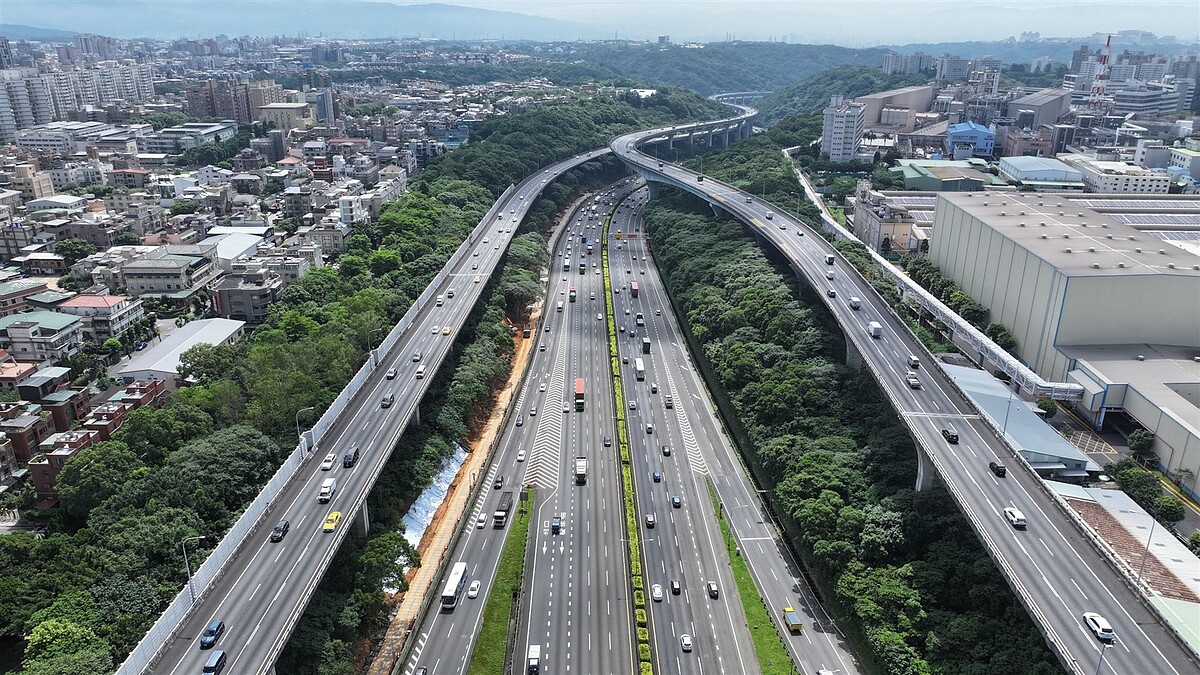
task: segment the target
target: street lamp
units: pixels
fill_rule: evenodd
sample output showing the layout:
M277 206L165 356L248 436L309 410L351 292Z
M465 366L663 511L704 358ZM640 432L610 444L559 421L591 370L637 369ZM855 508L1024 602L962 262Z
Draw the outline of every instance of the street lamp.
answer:
M306 411L310 411L316 408L313 406L310 406L299 409L296 413L295 416L295 423L298 440L303 440L303 437L301 433L298 419L300 414Z
M384 329L385 327L381 326L375 328L368 331L367 336L368 353L372 358L372 365L378 365L375 362L371 338L374 334Z
M1156 524L1157 520L1154 514L1151 514L1152 522L1149 534L1146 543L1139 569L1135 585L1140 585L1141 580L1146 562L1149 555L1148 551Z
M183 551L183 555L185 563L185 567L187 572L187 579L188 587L192 603L196 602L196 596L192 581L192 574L189 561L187 556L186 545L187 541L197 541L205 539L207 537L200 535L183 539L180 543Z
M1103 663L1105 653L1112 645L1107 643L1102 645L1102 647L1096 669L1095 671L1095 675L1099 675L1100 670Z

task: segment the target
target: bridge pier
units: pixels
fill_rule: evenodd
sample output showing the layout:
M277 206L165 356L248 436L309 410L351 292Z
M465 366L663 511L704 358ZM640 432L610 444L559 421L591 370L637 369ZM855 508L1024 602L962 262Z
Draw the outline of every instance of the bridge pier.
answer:
M715 217L727 220L731 219L733 217L731 213L724 208L713 202L708 202L710 207L712 210ZM765 242L759 241L760 245Z
M352 532L354 536L360 539L365 539L369 532L369 516L367 503L364 501L357 516L354 519Z
M918 471L915 489L919 492L929 491L939 485L939 479L932 462L927 456L925 452L918 447L917 453L918 463Z
M643 176L648 190L648 199L653 200L658 197L659 189L658 181L653 181Z
M846 365L851 368L861 371L863 367L863 358L861 353L852 341L846 339Z
M713 146L713 142L714 132L710 131L705 134L705 147L710 148Z
M725 148L729 147L730 143L730 132L728 128L723 131L723 144Z

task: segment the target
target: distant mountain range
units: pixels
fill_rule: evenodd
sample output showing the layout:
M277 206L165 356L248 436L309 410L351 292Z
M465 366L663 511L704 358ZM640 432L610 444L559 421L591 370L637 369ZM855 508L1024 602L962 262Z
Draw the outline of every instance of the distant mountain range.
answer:
M258 1L206 0L178 0L162 2L144 0L21 2L4 0L4 20L33 25L53 25L61 29L125 38L145 37L162 39L184 37L301 35L352 38L430 37L444 39L508 39L555 40L600 37L597 27L514 13L441 4L403 5L355 0Z
M16 24L0 23L0 34L12 40L71 40L76 33L68 31Z

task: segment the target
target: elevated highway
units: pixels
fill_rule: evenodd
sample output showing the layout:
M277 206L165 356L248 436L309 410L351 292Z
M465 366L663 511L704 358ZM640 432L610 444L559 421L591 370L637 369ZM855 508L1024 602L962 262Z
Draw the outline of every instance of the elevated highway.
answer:
M609 148L648 182L675 186L707 201L716 212L742 220L761 241L784 254L797 275L816 292L846 334L848 363L871 370L918 445L918 490L944 485L1064 666L1074 673L1177 674L1198 672L1193 657L1158 620L1139 591L1096 548L1063 503L1042 486L1041 480L978 414L938 364L863 277L821 236L782 210L732 186L645 153L641 149L748 123L755 111L738 105L738 114L728 120L632 133L616 138ZM1099 612L1113 625L1117 638L1111 646L1099 642L1083 621L1084 612ZM1027 528L1017 529L1005 519L1004 508L1016 508L1026 516ZM1006 477L998 477L987 468L990 460L1012 467ZM920 388L913 388L905 381L909 370L917 371ZM949 428L957 432L958 442L951 445L942 433ZM915 369L907 363L909 355L917 355L923 367ZM872 338L867 325L878 323L878 335ZM849 297L861 298L861 307L850 307Z

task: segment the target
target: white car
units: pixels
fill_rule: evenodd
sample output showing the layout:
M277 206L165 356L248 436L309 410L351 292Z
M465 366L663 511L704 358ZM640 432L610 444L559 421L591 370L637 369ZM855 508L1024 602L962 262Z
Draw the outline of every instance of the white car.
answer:
M328 453L325 457L321 464L320 469L323 471L327 471L332 469L336 461L337 457L336 453Z
M636 410L636 401L632 400L630 400L628 404L629 409L632 410Z
M654 584L651 589L651 594L653 602L662 602L664 597L662 585L658 584Z
M1111 626L1104 617L1097 613L1093 612L1084 612L1083 616L1085 623L1100 641L1107 643L1112 643L1115 639L1115 634Z
M477 517L476 524L476 529L482 529L485 527L487 520L486 514L481 514Z
M437 334L440 330L440 326L438 325L433 325L431 330L431 334Z
M518 451L517 456L517 462L521 462L525 461L526 457L526 450L523 449Z
M539 386L539 392L545 392L546 390L546 384L542 382Z
M602 313L598 313L597 316L597 320L603 320L603 315Z
M1003 512L1005 517L1012 526L1016 529L1026 529L1026 519L1021 511L1013 507L1004 507Z
M474 580L469 587L467 595L468 599L474 599L478 597L481 585L481 582L478 580Z
M682 634L680 637L682 651L687 652L691 652L693 648L693 645L691 636L687 634Z

